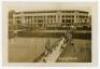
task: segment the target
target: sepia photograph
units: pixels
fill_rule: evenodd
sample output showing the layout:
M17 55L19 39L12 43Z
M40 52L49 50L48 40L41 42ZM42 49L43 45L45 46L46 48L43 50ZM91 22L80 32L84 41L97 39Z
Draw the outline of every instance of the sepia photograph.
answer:
M93 56L92 37L92 33L93 27L92 23L94 17L92 13L93 13L93 6L90 4L86 3L80 4L82 3L51 3L45 2L41 3L23 2L5 2L4 5L4 12L7 13L3 15L5 16L4 22L6 22L6 31L6 51L7 49L5 56L6 54L7 62L10 63L92 63Z

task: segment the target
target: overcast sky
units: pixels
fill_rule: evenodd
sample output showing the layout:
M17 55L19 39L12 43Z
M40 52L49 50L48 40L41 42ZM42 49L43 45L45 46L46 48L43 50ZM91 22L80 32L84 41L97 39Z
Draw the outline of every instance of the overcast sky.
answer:
M82 10L91 12L92 8L93 8L94 4L90 3L60 3L54 2L56 3L52 2L38 2L32 3L34 2L5 2L4 4L4 8L6 8L8 10L23 11L32 11L45 10L57 10L55 9L59 10L63 10L65 9L68 10L66 9L71 10Z

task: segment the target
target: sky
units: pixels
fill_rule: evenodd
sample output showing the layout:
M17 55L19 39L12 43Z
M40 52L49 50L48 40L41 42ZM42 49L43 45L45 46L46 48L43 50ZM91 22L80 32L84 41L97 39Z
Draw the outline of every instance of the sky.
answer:
M13 10L17 11L15 12L24 11L36 11L49 10L80 10L87 11L91 14L92 11L95 7L95 3L91 3L85 2L87 3L83 2L84 3L80 2L4 2L3 5L4 6L3 9L5 10L6 8L6 11Z
M63 3L51 2L34 2L36 3L30 2L5 2L4 4L9 10L14 9L16 11L20 11L27 10L31 11L34 10L32 11L43 10L49 10L62 9L69 9L82 10L91 11L91 7L94 5L91 3L67 3L61 2Z

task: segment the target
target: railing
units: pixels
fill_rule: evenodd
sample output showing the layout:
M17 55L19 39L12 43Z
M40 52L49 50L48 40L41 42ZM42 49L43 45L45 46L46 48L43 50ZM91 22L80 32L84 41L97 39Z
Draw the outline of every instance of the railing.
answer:
M52 51L48 53L48 51L46 50L42 58L41 58L40 62L47 62L48 63L56 62L59 57L61 55L62 52L67 45L67 42L71 41L69 40L66 42L66 39L64 37L59 40L57 42L55 42L56 44L54 44L55 46L52 48ZM66 43L65 43L66 42Z

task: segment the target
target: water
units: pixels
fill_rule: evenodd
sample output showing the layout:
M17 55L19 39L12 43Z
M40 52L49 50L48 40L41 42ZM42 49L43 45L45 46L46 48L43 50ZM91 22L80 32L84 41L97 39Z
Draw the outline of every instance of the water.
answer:
M55 41L56 41L60 38L31 38L33 37L28 38L27 36L27 38L23 37L25 38L19 37L15 37L17 38L10 39L9 42L9 48L8 46L9 51L8 55L9 57L9 61L12 62L32 62L42 54L45 50L46 43L49 39L50 45L51 47L53 43L54 45Z
M65 48L62 53L58 59L58 62L91 62L91 57L92 59L91 52L91 40L88 40L84 39L86 40L80 39L73 39L72 41L74 45L72 46L70 45Z
M60 39L61 38L44 38L44 37L42 38L38 37L40 38L36 37L38 38L29 37L25 38L26 37L21 38L23 37L15 37L17 38L10 39L9 42L9 48L8 46L9 51L8 54L10 63L11 62L32 62L40 56L45 50L45 46L53 46L54 43ZM91 40L75 39L73 39L74 46L68 45L64 50L58 59L57 62L90 62L92 57L91 56ZM49 44L46 43L49 41Z

